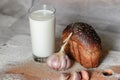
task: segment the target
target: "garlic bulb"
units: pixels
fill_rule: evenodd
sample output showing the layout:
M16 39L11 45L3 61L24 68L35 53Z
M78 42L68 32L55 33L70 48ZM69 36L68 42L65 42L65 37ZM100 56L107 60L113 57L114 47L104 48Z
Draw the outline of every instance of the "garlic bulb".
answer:
M66 73L61 74L60 79L61 80L89 80L89 77L87 71L83 71L85 70L78 72Z
M66 38L68 39L65 39L64 43L61 48L60 51L54 54L49 57L48 57L47 61L47 65L51 68L55 69L56 70L65 70L69 68L72 64L72 62L69 58L67 54L66 54L64 50L66 45L67 45L67 44L69 40L72 35L72 33L70 33L68 37Z

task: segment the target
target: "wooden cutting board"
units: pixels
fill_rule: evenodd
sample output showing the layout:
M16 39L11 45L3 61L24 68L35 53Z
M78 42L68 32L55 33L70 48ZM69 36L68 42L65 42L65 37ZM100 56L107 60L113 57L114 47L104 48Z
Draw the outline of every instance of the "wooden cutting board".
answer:
M15 67L9 69L0 75L0 76L5 77L9 75L9 77L14 78L14 80L60 80L60 77L62 73L68 73L74 71L79 71L83 69L87 70L86 69L82 67L82 66L77 63L74 64L73 67L72 66L69 70L63 71L56 71L49 68L45 63L41 63L35 62L32 60L28 60L27 62L23 63L20 64ZM92 69L90 70L90 69L86 71L88 71L90 76L90 80L118 80L114 75L108 76L103 75L103 70L97 69ZM119 70L120 72L120 69ZM16 76L18 77L15 77Z

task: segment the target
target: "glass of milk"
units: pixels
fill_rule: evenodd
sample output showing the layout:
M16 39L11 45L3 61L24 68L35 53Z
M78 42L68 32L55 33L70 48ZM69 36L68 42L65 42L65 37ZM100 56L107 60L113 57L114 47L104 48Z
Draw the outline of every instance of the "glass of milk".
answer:
M44 5L36 5L38 6L33 6L30 10L29 18L30 28L31 37L32 45L33 57L35 61L40 62L45 62L48 56L52 55L54 53L55 49L55 10L52 6Z

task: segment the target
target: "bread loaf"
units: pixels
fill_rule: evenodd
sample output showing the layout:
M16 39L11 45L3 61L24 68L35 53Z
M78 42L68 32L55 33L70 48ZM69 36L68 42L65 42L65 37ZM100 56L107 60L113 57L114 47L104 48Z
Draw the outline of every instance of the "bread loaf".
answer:
M62 36L62 40L63 42L72 31L73 34L70 39L68 44L65 49L66 52L73 58L83 66L87 68L93 68L98 66L100 62L100 58L102 54L102 50L100 37L97 34L93 28L93 27L85 23L80 22L76 22L76 23L69 24L64 30Z

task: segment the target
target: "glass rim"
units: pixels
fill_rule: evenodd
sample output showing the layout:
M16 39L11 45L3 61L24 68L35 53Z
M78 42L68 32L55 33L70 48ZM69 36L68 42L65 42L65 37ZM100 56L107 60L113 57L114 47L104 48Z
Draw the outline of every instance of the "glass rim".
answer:
M36 5L31 7L28 11L29 14L33 13L34 11L41 10L48 10L52 11L52 14L55 14L56 13L56 9L52 6L47 4L44 4L40 5ZM37 6L41 7L35 10L33 9Z

